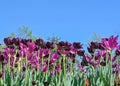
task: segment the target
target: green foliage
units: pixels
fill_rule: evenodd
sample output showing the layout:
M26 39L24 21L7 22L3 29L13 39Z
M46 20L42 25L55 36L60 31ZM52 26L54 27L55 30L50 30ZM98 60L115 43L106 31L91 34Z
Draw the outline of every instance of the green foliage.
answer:
M56 37L53 33L53 36L48 37L48 39L46 40L57 43L61 40L60 39L57 35Z
M33 36L32 30L29 30L27 26L22 26L24 27L19 27L18 29L18 33L17 34L13 32L10 34L10 37L14 37L27 38L34 40L33 41L37 38Z

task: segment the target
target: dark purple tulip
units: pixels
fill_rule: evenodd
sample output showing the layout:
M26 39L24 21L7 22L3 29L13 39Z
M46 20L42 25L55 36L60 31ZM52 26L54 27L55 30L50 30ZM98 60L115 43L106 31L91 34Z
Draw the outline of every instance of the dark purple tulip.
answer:
M32 41L32 39L27 39L27 43L31 43Z
M118 74L119 71L116 69L114 71L113 69L113 74Z
M0 62L3 62L5 58L5 56L0 50Z
M32 85L35 86L36 85L36 81L32 81Z
M102 66L106 66L106 62L100 62L101 67Z
M46 48L51 49L53 49L55 46L56 45L52 42L47 42L46 44Z
M119 56L120 55L120 51L116 50L115 53L116 56Z
M100 50L104 50L103 44L101 43L99 43L99 48Z
M82 66L88 66L88 63L90 62L87 61L85 56L84 56L81 63Z
M67 52L68 51L70 50L71 44L72 43L66 42L65 41L64 48Z
M116 60L116 56L113 56L112 58L112 62L114 62Z
M23 39L22 38L21 43L27 46L27 39Z
M73 45L75 49L79 49L82 48L82 44L79 42L74 42Z
M15 45L18 46L19 45L21 40L19 39L21 38L13 38L12 40Z
M37 39L36 39L35 43L37 44L35 45L42 45L43 43L43 39L39 39L41 38Z
M59 42L59 45L62 46L60 47L65 46L65 42L64 41L60 41L62 42Z
M8 38L4 38L4 42L8 47L8 45L12 45L13 44L12 39L11 37L6 37Z
M22 39L21 42L22 43L27 46L28 46L29 43L33 41L30 39Z
M83 50L78 50L77 53L79 56L84 56L85 51Z
M117 64L112 64L112 68L116 68L117 66Z
M64 50L69 51L70 49L71 44L67 42L62 41L56 44L57 45L57 49L60 50Z
M87 47L88 52L92 54L96 51L91 47Z
M26 69L26 67L22 67L22 70L25 71Z
M36 40L35 43L37 45L41 48L45 48L46 44L45 40L44 42L43 39L40 39L40 38Z
M3 75L1 74L3 73L0 73L0 77L1 79Z
M16 57L20 58L18 57L20 57L20 53L18 52L17 51Z
M7 47L11 49L15 49L15 46L13 45L8 45Z
M90 45L91 48L95 49L99 49L99 45L100 46L98 42L91 42Z
M49 86L49 82L43 82L44 86Z
M116 52L115 50L116 56L119 56L120 54L120 46L119 44L116 48Z

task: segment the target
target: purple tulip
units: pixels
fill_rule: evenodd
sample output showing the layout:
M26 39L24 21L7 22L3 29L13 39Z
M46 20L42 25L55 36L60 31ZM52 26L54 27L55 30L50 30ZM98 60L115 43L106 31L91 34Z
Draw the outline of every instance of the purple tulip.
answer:
M46 66L45 64L42 69L43 74L44 73L47 72L48 68L47 64Z
M6 56L5 56L3 52L0 51L0 62L3 62Z
M120 63L118 66L118 70L120 71Z
M118 74L119 71L116 69L114 71L113 69L113 74Z
M117 64L112 64L112 68L116 68L117 66Z
M79 70L83 72L84 72L84 67L80 64L77 65Z
M61 50L57 50L58 55L67 56L69 53L69 51Z
M114 62L116 60L116 56L113 56L112 58L112 62Z
M28 47L22 43L20 43L20 50L21 48L20 52L23 57L24 58L25 58L28 52Z
M61 66L59 63L56 65L56 71L59 73L62 71Z
M87 54L85 54L85 57L88 62L93 63L94 61L94 56L90 56Z
M53 53L51 59L50 57L50 62L53 64L59 57L60 56L56 53Z
M56 44L57 45L57 49L60 50L64 50L69 51L70 49L71 43L66 42L62 41Z
M116 48L120 53L120 46L119 44Z
M118 41L117 43L118 39L118 36L115 37L113 36L109 37L108 39L104 38L102 38L102 46L103 46L105 50L110 50L110 51L117 47Z
M42 55L44 58L48 58L50 53L50 50L48 49L43 49Z
M82 48L82 44L79 42L75 42L74 41L73 46L75 49L79 49Z
M52 71L51 74L52 77L56 76L55 75L55 71Z
M84 56L85 51L83 50L78 50L77 53L79 56Z
M8 46L13 44L12 39L11 37L6 37L8 38L4 38L4 43Z
M33 52L36 46L35 43L32 42L28 44L28 46L30 53Z
M106 51L104 50L100 50L97 52L97 56L99 56L103 59L107 58L106 57Z
M72 54L76 54L76 50L74 46L71 46L70 53Z
M13 49L8 48L4 48L5 53L8 55L14 55L15 54L15 50Z
M87 47L88 52L92 54L95 52L95 51L96 50L91 47Z

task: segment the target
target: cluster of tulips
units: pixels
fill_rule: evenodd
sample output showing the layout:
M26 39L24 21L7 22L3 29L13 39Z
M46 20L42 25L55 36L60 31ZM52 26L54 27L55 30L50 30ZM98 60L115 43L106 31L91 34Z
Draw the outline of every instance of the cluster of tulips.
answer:
M5 38L4 39L5 46L1 45L0 46L0 86L119 86L120 84L119 78L120 76L120 46L118 43L118 36L111 36L108 38L101 38L101 42L96 42L94 41L90 42L88 47L87 48L88 52L87 52L83 49L83 45L79 42L75 42L71 43L63 41L58 42L58 43L46 41L40 38L33 41L32 39L14 38L9 37Z

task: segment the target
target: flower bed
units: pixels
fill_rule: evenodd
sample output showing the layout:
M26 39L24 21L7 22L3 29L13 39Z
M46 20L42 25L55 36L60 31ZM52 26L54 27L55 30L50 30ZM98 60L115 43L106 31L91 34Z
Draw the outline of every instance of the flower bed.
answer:
M4 42L6 46L4 48L1 44L0 47L0 86L119 86L120 84L119 78L120 76L120 46L118 43L118 36L114 37L115 36L112 36L108 38L103 38L102 37L101 42L90 42L89 46L87 47L88 53L83 49L83 45L79 42L77 42L71 43L62 41L57 43L47 41L47 42L42 39L37 39L34 41L30 40L32 39L13 38L9 37L4 39Z

